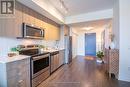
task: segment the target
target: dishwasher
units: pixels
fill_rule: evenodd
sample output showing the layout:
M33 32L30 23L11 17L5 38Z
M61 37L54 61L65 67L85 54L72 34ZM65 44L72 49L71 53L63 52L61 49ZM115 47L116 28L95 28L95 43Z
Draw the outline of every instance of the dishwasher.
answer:
M59 51L55 51L55 52L50 53L51 59L50 58L51 64L51 70L50 70L52 74L56 69L60 68L59 67Z

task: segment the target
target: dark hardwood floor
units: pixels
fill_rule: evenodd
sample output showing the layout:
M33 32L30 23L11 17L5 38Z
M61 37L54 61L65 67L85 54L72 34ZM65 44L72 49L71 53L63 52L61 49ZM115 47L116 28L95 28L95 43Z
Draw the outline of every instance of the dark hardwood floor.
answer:
M107 74L104 71L104 66L103 64L99 64L95 62L97 61L90 59L90 60L85 58L85 57L78 56L78 57L74 59L72 63L68 65L65 65L61 67L55 72L47 79L41 84L37 87L130 87L130 83L126 82L118 81L119 80L109 78Z

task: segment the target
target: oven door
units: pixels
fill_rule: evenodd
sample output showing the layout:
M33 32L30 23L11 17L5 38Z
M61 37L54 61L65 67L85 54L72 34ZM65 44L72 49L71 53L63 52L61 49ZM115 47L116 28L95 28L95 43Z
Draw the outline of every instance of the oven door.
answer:
M50 70L50 58L49 54L45 54L47 55L36 56L38 57L32 57L32 78L34 78L46 71L49 70Z

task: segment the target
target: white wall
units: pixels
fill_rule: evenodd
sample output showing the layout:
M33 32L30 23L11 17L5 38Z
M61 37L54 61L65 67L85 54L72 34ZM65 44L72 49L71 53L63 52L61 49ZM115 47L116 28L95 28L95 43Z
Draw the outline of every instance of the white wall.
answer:
M77 51L78 55L82 55L85 56L85 33L96 33L96 51L102 50L101 49L101 41L102 43L101 39L102 33L104 29L104 27L99 28L95 29L94 29L90 31L86 32L84 31L80 31L80 33L78 35L78 47Z
M77 55L81 55L84 56L85 54L85 34L81 32L79 32L78 37L78 42L77 51Z
M26 45L37 44L41 44L48 47L54 47L56 43L55 41L51 41L37 40L33 40L29 39L31 40L25 39L20 39L12 38L8 38L0 37L0 42L1 40L0 45L0 57L3 56L7 56L7 53L10 52L10 48L14 47L18 45Z
M70 33L72 34L70 34L72 37L72 58L76 58L77 54L77 50L78 42L77 44L78 40L78 33L75 29L71 28L71 32Z
M68 24L76 23L90 21L99 20L104 19L108 19L113 17L113 9L106 9L108 10L104 10L93 12L82 14L71 16L67 16L65 19L65 23Z
M119 4L117 0L117 2L119 6L120 7L116 9L119 9L119 18L118 20L120 21L116 21L119 23L119 40L120 38L119 44L120 42L119 47L120 51L119 60L119 80L128 81L130 82L130 38L129 40L130 36L130 0L119 0ZM118 13L117 14L118 16Z
M110 21L105 27L105 37L104 35L105 42L104 40L105 44L105 48L109 49L109 46L111 46L111 41L112 29L112 21Z
M119 49L119 0L115 0L114 2L113 15L113 27L112 32L114 35L114 40L115 48Z
M61 26L60 31L60 38L59 47L61 48L65 48L65 39L64 34L65 36L64 31L64 26Z

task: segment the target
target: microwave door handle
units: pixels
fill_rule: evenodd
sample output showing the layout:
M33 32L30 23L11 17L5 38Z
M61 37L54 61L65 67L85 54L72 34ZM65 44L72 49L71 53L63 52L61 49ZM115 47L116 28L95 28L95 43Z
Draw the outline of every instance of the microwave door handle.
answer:
M43 30L42 31L41 29L40 34L43 35Z
M26 34L27 30L26 25L27 24L23 23L23 37L26 37L27 36L27 32Z
M44 38L44 30L42 30L42 35Z

